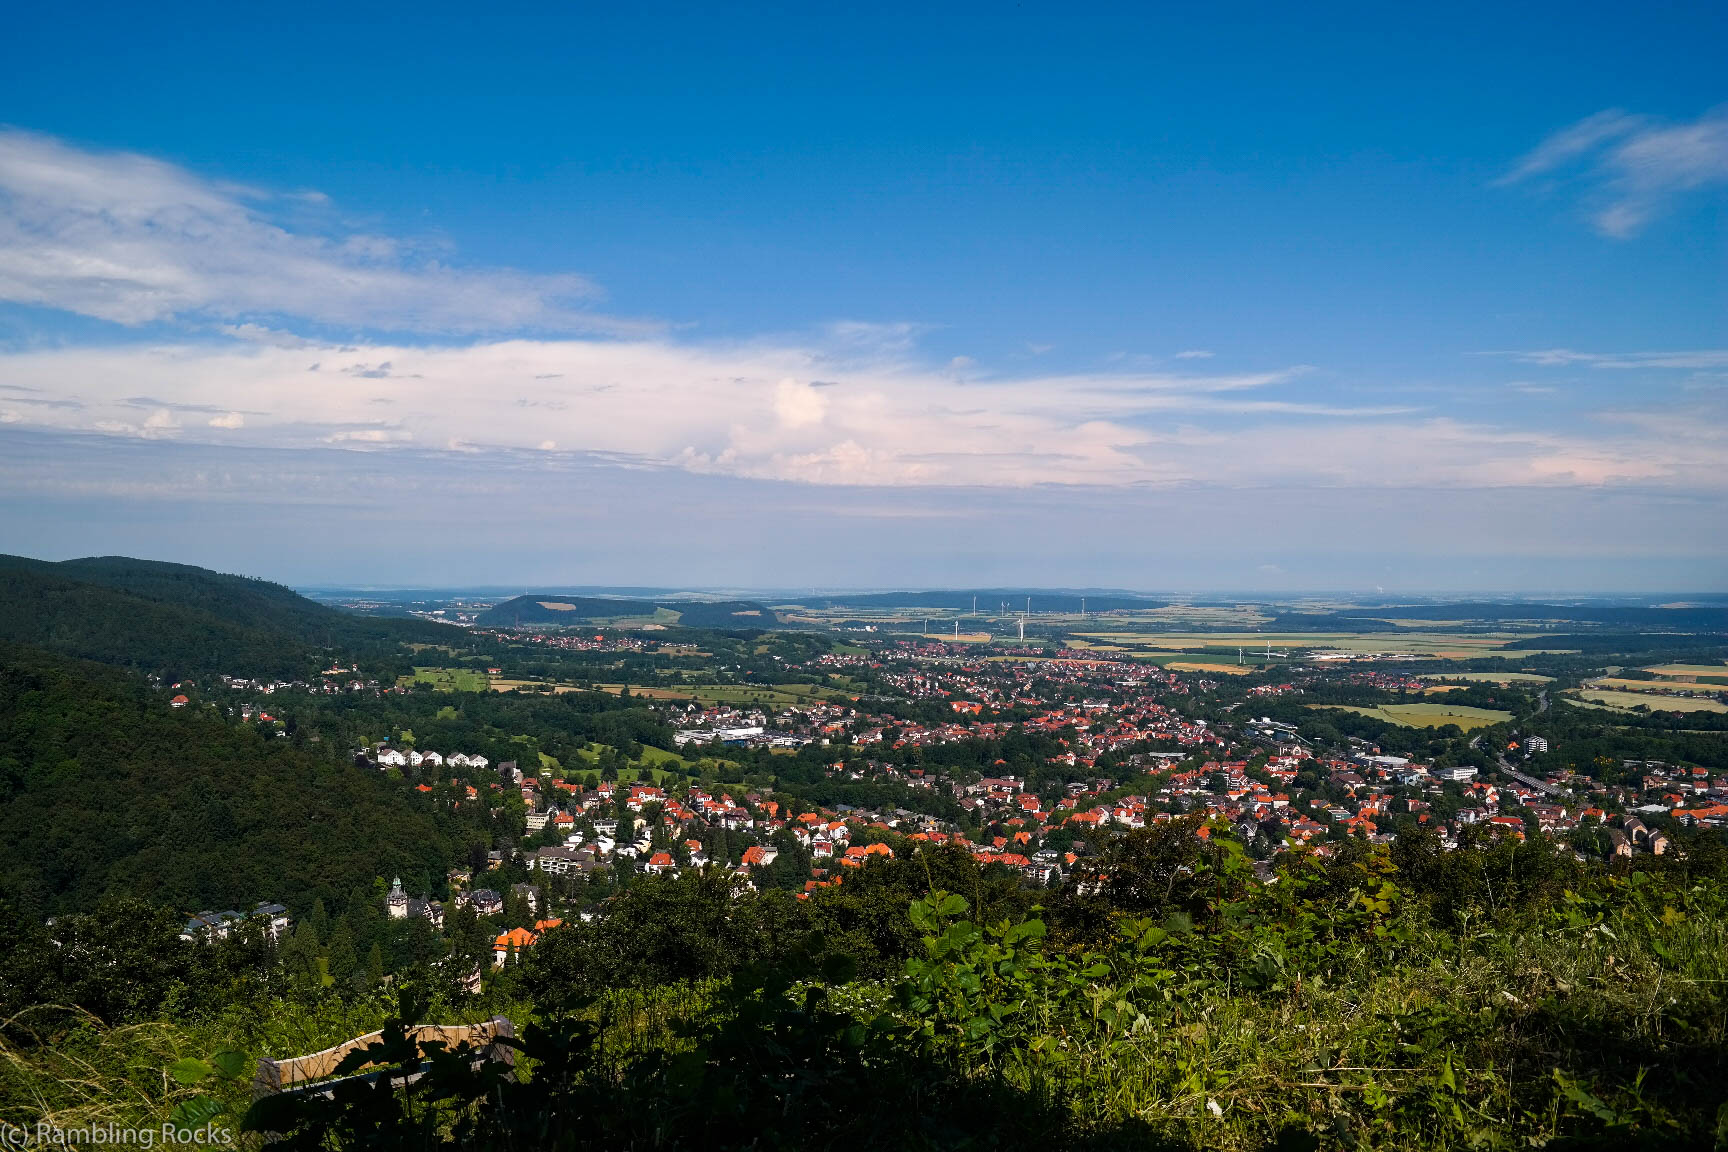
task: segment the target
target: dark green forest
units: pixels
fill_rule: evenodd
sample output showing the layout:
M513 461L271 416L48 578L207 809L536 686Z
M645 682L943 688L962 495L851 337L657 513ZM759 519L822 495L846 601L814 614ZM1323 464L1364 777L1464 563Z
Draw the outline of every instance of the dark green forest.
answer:
M178 679L234 675L292 678L309 675L325 661L359 662L391 676L409 668L403 643L443 643L462 637L458 629L423 621L358 616L314 603L277 584L180 565L111 557L53 563L0 555L0 640L37 646L65 654Z
M345 748L306 747L255 726L234 724L205 708L167 709L163 695L126 672L13 645L0 646L0 893L19 907L44 916L90 908L107 895L132 895L185 910L246 905L266 897L306 909L318 893L371 887L375 877L395 873L439 876L472 842L491 843L495 818L482 809L450 810L368 770L354 767Z

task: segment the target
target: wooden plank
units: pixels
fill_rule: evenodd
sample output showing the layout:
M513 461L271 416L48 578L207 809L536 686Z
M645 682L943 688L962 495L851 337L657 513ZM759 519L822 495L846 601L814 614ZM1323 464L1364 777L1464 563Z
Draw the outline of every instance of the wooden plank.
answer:
M377 1031L310 1055L282 1060L259 1059L254 1080L254 1097L295 1090L313 1082L330 1077L349 1053L379 1042L384 1033ZM514 1048L498 1042L500 1038L514 1038L513 1022L503 1017L496 1017L484 1023L475 1025L414 1025L405 1030L419 1045L441 1041L450 1052L465 1042L478 1050L478 1058L514 1065Z

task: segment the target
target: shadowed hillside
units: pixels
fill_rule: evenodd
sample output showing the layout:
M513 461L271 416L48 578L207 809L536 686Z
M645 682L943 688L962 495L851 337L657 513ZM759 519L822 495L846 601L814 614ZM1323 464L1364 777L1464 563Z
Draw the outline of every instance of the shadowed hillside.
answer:
M0 558L0 639L176 678L222 674L283 677L301 676L325 659L357 660L386 672L402 670L400 644L411 641L438 643L460 634L453 628L424 621L362 617L315 603L280 585L189 566L116 557L92 558L53 563L5 555Z

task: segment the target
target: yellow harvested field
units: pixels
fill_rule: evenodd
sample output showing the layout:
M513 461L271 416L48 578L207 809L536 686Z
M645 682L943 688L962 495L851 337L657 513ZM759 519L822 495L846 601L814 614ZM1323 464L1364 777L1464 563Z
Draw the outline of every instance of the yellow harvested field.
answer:
M556 684L539 681L494 677L489 680L489 688L494 691L505 692L516 690L551 692L556 694L583 691L588 689L572 685Z
M1676 697L1661 694L1589 689L1576 690L1575 697L1585 702L1619 710L1632 710L1642 706L1652 711L1728 713L1728 706L1712 699Z
M1585 687L1645 693L1656 697L1675 692L1690 692L1707 695L1728 691L1728 680L1722 683L1710 683L1688 679L1668 678L1649 680L1615 677L1603 677L1586 682Z
M1162 633L1113 631L1078 633L1080 639L1146 651L1188 651L1240 647L1248 654L1257 651L1287 652L1297 649L1365 655L1374 654L1468 659L1502 655L1498 650L1515 641L1526 637L1527 633L1360 633L1222 632L1210 633L1180 632ZM1518 649L1515 655L1522 660L1535 653L1529 649Z
M1468 683L1481 682L1500 684L1531 683L1544 683L1553 681L1553 677L1531 673L1509 672L1473 672L1428 674L1421 679L1443 683L1462 682Z
M1163 663L1164 668L1177 671L1184 671L1218 673L1233 675L1247 675L1257 670L1256 666L1178 661Z
M1440 703L1417 703L1371 706L1309 705L1316 710L1330 710L1347 711L1408 727L1438 727L1453 723L1465 731L1511 720L1514 716L1509 712Z
M1668 664L1648 667L1644 669L1659 676L1687 679L1702 677L1717 677L1728 678L1728 665L1678 664Z

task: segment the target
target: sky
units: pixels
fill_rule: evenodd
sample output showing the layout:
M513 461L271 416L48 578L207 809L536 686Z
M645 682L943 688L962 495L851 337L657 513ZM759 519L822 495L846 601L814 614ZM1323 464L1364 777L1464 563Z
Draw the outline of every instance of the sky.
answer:
M70 3L21 9L0 41L0 550L52 558L117 553L188 562L300 584L841 588L1012 585L1184 590L1582 593L1728 591L1728 9L1720 5L616 5L108 5Z

